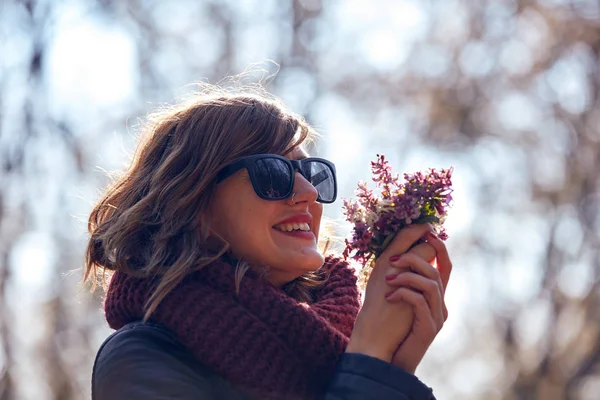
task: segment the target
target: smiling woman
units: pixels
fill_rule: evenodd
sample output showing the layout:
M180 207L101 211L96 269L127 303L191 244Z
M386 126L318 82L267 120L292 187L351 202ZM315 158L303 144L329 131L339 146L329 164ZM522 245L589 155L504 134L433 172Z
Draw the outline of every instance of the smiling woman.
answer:
M318 158L310 158L299 145L289 153L287 158L271 154L252 155L238 160L223 170L220 174L210 213L215 233L230 245L237 258L258 266L267 265L267 279L278 288L306 273L310 273L320 268L324 260L317 246L317 242L324 202L330 203L335 200L336 186L335 168L329 161ZM248 179L253 184L248 186Z
M105 193L90 215L85 279L97 284L107 282L105 309L108 325L117 330L99 349L92 376L93 399L234 399L238 398L313 399L414 398L432 399L432 393L412 373L440 327L443 300L435 270L426 260L442 254L442 263L449 263L442 242L433 238L420 246L422 257L414 254L401 266L384 259L375 270L361 313L354 269L338 257L323 255L317 246L324 203L334 203L337 193L336 169L330 161L309 156L303 146L316 134L303 118L287 110L282 103L263 92L233 94L210 87L191 101L153 116L128 170ZM408 265L420 273L389 297L385 295L391 288L381 274ZM423 225L401 235L390 247L401 255L432 229ZM417 335L421 344L407 348L403 342ZM421 320L421 329L412 329L413 311ZM422 308L426 296L431 307ZM402 295L407 286L415 291Z

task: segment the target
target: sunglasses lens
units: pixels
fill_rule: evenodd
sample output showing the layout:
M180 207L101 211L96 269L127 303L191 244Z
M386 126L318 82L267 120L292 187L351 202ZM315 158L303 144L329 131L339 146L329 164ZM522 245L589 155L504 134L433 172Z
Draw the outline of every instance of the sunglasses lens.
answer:
M336 184L334 172L329 165L319 161L309 161L304 164L303 169L304 174L307 179L318 191L318 201L326 203L330 203L335 200L336 192Z
M256 161L253 168L254 180L255 189L265 198L272 199L281 199L290 195L292 183L292 172L290 166L282 160L275 158L263 158Z

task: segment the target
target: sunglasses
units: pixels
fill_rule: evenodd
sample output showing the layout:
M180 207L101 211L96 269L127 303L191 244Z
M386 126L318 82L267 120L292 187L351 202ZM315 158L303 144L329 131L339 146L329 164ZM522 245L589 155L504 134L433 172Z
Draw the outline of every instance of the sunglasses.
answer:
M246 168L254 190L259 197L266 200L281 200L289 197L294 186L295 176L295 171L297 171L318 190L317 201L323 203L333 203L337 195L337 185L335 167L333 163L327 160L319 158L308 158L297 160L292 160L276 154L259 154L240 158L220 171L217 177L217 183L221 182L242 168Z

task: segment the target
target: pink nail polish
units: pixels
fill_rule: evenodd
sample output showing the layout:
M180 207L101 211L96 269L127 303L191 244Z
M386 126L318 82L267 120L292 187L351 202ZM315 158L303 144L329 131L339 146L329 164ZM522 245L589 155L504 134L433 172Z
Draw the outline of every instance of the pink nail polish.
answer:
M394 262L400 259L400 256L399 255L395 255L395 256L390 257L389 261L392 262Z
M396 279L394 278L398 277L398 274L394 274L392 275L388 275L385 277L386 281L390 281Z
M394 292L389 292L385 294L385 298L389 298Z

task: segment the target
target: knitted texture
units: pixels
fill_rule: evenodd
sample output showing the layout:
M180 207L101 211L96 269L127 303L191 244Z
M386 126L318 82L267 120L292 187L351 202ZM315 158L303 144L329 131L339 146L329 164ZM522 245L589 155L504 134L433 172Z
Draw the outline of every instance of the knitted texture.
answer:
M354 272L344 260L328 256L321 270L331 273L329 279L315 291L316 300L310 304L298 302L249 270L242 280L239 295L235 294L234 274L235 267L224 261L214 263L190 275L165 297L152 315L150 320L163 324L173 332L198 360L251 396L257 398L290 399L316 399L322 397L339 359L346 347L359 309L359 296ZM113 275L105 303L106 318L111 328L118 329L129 322L142 319L144 314L144 306L156 285L156 281L131 277L118 272Z

